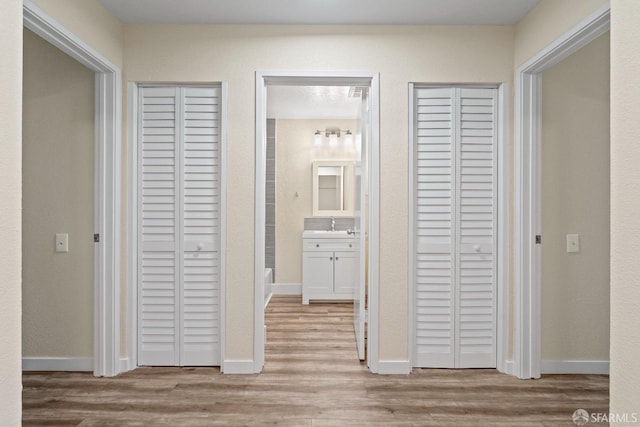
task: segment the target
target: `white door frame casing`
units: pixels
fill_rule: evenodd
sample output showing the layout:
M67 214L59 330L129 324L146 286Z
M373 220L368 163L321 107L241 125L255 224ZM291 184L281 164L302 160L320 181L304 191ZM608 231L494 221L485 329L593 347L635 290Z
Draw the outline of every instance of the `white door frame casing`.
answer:
M127 295L128 308L126 315L126 328L128 348L127 355L127 364L123 367L122 371L134 370L138 365L138 271L140 267L138 260L138 245L139 227L138 220L139 198L138 184L139 176L138 151L140 143L138 133L139 125L138 102L139 86L147 84L154 85L219 86L221 90L220 110L220 144L219 148L220 188L219 200L220 204L220 258L219 277L220 283L219 306L220 354L221 372L225 372L224 362L226 335L225 321L226 315L226 209L227 191L227 114L228 82L154 83L145 83L129 82L127 86L128 130L127 134L128 142L128 206L127 213L128 229L127 235L128 261L129 265L127 279L128 284Z
M608 31L610 27L610 5L606 4L518 67L516 71L515 152L515 246L514 345L513 376L524 379L541 377L541 245L536 243L536 235L542 235L541 224L541 139L542 73L546 70L569 56L596 38Z
M408 296L408 329L409 333L408 350L411 368L415 365L415 331L416 321L414 296L416 291L414 274L415 262L414 223L415 215L414 155L415 88L430 87L492 87L498 89L498 110L497 143L496 152L498 157L496 174L497 182L497 241L496 292L497 296L496 313L496 370L505 373L509 370L507 366L509 334L508 322L509 304L507 283L509 275L509 244L510 240L509 225L507 168L509 156L508 145L504 139L508 128L507 117L510 96L509 85L505 83L489 84L485 83L471 84L451 84L409 83L408 104L409 117L408 142L408 181L409 185L408 228L409 243L408 266Z
M255 243L254 328L254 353L253 366L246 365L236 373L260 373L264 365L264 348L265 344L264 327L265 205L266 141L266 121L267 117L266 98L266 87L270 84L297 85L364 85L370 87L371 107L371 132L369 156L369 221L368 225L369 239L369 270L368 274L369 296L368 336L367 359L370 370L374 373L379 373L378 338L379 269L379 164L379 76L378 72L334 71L256 71L256 115L255 130L256 134L255 175Z
M121 117L121 69L107 59L49 16L29 0L23 0L23 16L24 26L85 66L95 72L95 140L94 203L95 209L94 228L100 239L94 250L94 343L93 372L95 376L113 376L121 372L120 355L120 245Z

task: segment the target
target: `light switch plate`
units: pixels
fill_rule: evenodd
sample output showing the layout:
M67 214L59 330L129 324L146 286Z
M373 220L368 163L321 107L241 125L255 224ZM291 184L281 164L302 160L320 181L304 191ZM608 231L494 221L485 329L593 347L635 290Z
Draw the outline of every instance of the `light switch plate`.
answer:
M580 242L579 235L577 234L567 234L566 236L566 240L567 252L570 253L576 253L580 252Z
M68 252L68 234L66 233L56 233L55 238L55 251L58 252Z

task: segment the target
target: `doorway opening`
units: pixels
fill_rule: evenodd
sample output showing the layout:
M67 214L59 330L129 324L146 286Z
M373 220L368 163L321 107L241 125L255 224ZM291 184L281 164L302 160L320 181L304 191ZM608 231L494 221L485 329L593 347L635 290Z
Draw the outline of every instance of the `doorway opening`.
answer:
M365 360L365 319L369 317L368 331L370 338L366 352L367 364L372 372L377 372L377 345L375 341L377 324L378 185L378 76L374 73L259 73L256 82L256 207L254 372L260 372L264 366L266 330L265 325L265 309L272 295L296 295L284 298L276 296L277 304L299 302L300 308L314 310L319 306L312 301L332 299L353 301L353 308L347 307L357 350L357 359ZM312 279L321 276L322 280L312 283Z
M566 33L555 40L530 59L518 67L516 74L515 92L516 96L515 127L515 187L514 191L515 205L514 228L515 234L514 309L513 313L514 325L514 360L512 373L519 378L539 378L541 373L541 270L543 237L541 233L542 222L541 213L541 155L542 73L609 30L610 26L610 5L603 6Z
M541 287L540 373L545 374L579 373L584 374L609 374L609 293L610 167L610 143L609 33L605 33L560 62L542 72L540 187L541 197L541 232L542 238L540 280Z
M29 30L24 28L23 118L23 187L22 210L23 231L22 235L23 251L22 297L24 318L23 325L23 365L25 370L41 369L93 371L93 344L94 220L94 99L95 93L93 72Z
M121 73L120 68L87 45L74 34L58 23L31 2L25 2L23 6L23 26L94 72L95 92L94 122L95 130L93 137L95 153L94 158L94 234L88 236L93 245L93 360L51 358L35 359L31 369L71 370L93 370L94 376L113 376L126 369L120 361L119 337L120 331L119 319L120 315L120 233L120 164L121 92L120 87Z

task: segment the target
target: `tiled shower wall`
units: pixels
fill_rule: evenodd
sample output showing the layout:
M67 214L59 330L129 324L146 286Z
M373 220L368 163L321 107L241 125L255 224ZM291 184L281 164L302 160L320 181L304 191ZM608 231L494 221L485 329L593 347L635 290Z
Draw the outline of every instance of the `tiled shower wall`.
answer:
M276 123L276 119L267 119L267 141L266 168L266 195L265 202L266 206L265 251L265 268L272 268L272 276L274 284L276 275L275 266L275 202L276 152L276 141L275 137Z

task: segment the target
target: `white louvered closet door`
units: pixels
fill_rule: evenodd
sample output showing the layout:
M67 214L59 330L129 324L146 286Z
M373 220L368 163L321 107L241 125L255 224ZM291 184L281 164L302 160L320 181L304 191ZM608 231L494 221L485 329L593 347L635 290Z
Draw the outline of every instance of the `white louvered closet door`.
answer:
M470 368L496 367L496 238L497 176L496 172L497 120L497 88L419 88L415 90L414 121L414 198L415 298L415 344L414 367Z
M219 88L206 87L142 87L139 92L140 127L139 134L139 195L140 199L139 218L139 280L138 284L139 316L139 365L188 366L220 365L219 297L219 272L220 264L219 159Z

